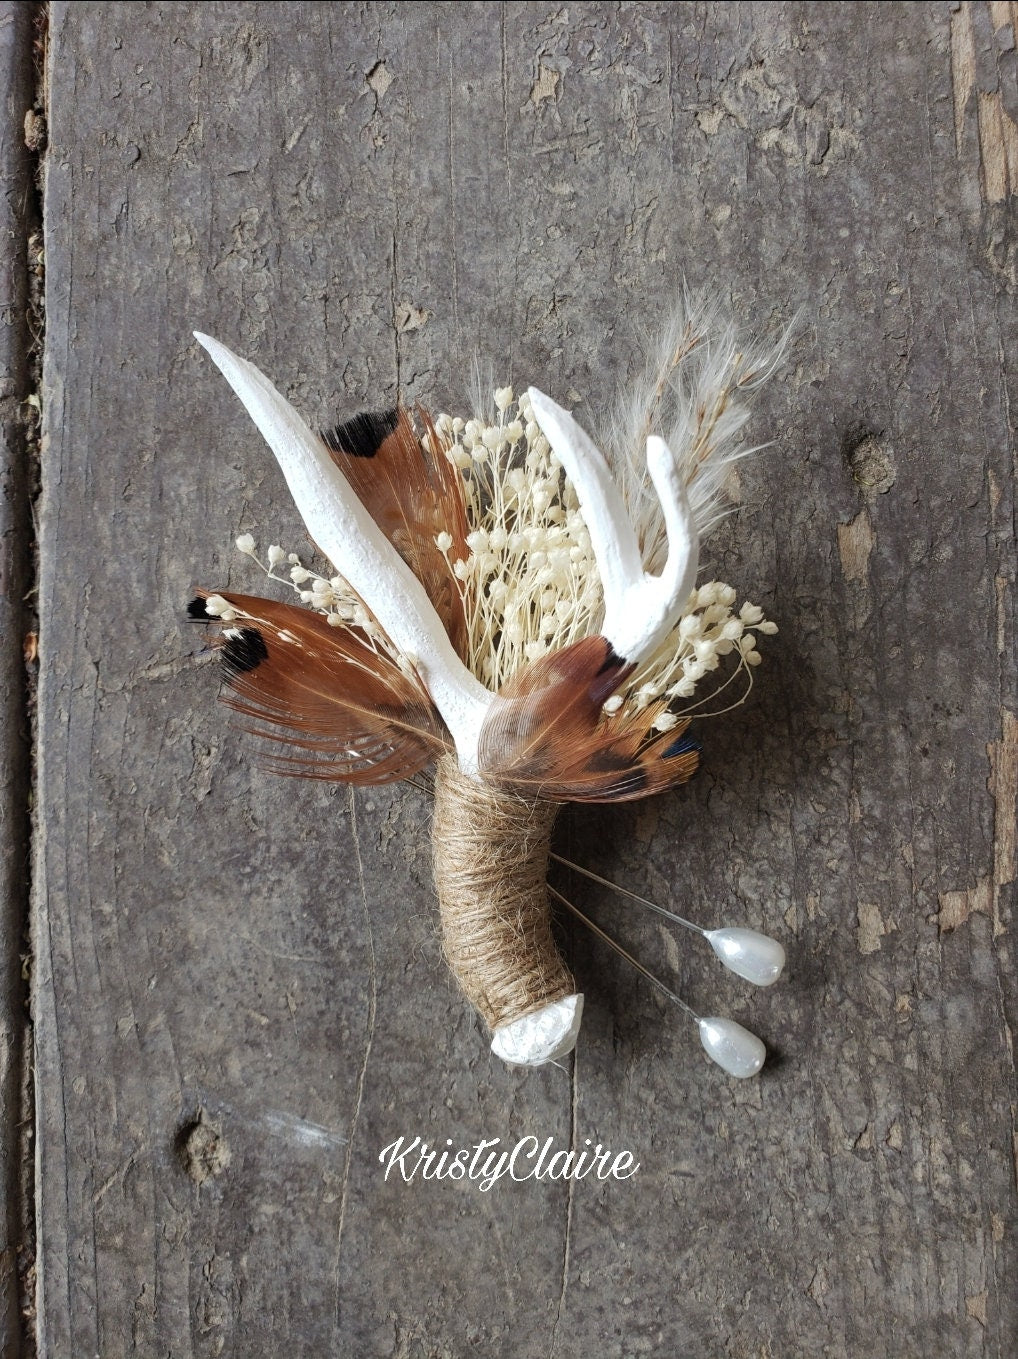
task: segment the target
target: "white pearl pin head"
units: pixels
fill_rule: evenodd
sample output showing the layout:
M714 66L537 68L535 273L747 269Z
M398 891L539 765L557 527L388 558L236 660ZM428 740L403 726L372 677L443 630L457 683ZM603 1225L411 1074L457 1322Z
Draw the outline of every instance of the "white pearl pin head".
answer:
M757 986L770 986L779 979L785 964L785 951L781 944L773 938L753 930L744 928L722 928L705 931L704 935L716 955L728 969Z
M711 1059L731 1076L742 1079L757 1075L763 1066L766 1056L765 1046L761 1040L738 1023L728 1018L711 1016L698 1019L698 1026L702 1045Z

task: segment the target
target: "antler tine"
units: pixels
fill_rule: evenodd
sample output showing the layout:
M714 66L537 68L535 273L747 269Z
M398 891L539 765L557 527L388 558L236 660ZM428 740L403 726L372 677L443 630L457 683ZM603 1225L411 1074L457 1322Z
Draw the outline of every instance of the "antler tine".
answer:
M527 392L537 421L575 487L601 577L605 604L603 634L618 654L634 664L653 651L676 623L695 581L698 562L698 535L683 484L671 452L661 438L648 439L648 469L661 503L668 537L668 558L660 576L652 576L644 571L637 535L621 494L600 451L571 415L534 387Z
M699 561L699 536L684 484L673 453L662 438L652 435L647 442L647 467L661 505L667 536L668 550L665 564L658 579L647 577L648 583L656 586L660 599L660 623L655 647L674 626L695 584Z
M468 773L476 772L478 736L493 695L471 675L457 655L421 583L378 528L331 457L329 449L259 370L211 337L195 331L195 336L213 359L256 424L280 464L295 503L312 538L366 604L395 645L411 657L454 740L461 768Z

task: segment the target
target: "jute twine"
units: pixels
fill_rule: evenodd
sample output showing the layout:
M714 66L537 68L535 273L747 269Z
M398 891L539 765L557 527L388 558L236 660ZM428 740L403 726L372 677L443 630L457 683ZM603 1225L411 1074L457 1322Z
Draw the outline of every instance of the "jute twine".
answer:
M575 992L574 980L560 958L552 936L546 883L551 831L558 805L539 799L525 799L495 790L460 772L454 756L444 756L436 769L433 835L434 876L440 907L445 955L464 992L492 1030Z

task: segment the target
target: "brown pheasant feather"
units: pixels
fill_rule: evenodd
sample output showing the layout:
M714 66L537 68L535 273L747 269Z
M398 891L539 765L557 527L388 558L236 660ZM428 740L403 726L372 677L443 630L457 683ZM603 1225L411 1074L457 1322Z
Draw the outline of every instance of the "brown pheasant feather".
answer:
M387 411L362 414L322 434L324 441L361 502L424 587L461 659L467 659L467 638L462 599L448 564L469 556L465 540L468 530L461 475L440 450L440 439L428 415L421 413L427 448L418 437L408 412L401 407ZM434 541L441 531L450 534L453 543L446 558Z
M218 640L226 689L224 703L252 722L243 728L301 754L277 754L265 758L266 767L284 774L360 784L384 783L410 777L451 746L450 738L426 690L414 676L404 673L390 657L375 650L363 634L350 627L333 628L320 613L254 596L220 592L238 619L223 624ZM204 609L211 592L201 591L188 610L192 620L218 624Z
M494 700L482 730L479 745L479 770L489 781L524 795L555 801L609 802L634 799L669 788L688 779L697 767L699 746L685 735L688 721L664 733L655 733L652 725L664 707L659 703L624 717L603 715L604 701L628 678L634 668L613 653L605 637L591 637L549 654L518 671Z

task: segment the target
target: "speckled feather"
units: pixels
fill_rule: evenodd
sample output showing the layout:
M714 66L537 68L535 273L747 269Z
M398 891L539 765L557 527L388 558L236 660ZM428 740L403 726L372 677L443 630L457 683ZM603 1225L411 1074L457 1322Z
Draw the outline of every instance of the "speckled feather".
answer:
M224 592L223 597L239 617L217 634L225 683L223 702L250 721L243 729L281 744L287 752L265 756L266 767L283 774L359 784L376 784L408 778L449 747L449 737L430 697L415 676L404 673L390 657L376 650L356 628L334 628L315 610L252 596ZM208 592L202 591L189 608L190 618L214 625L219 621L203 612Z
M441 445L429 416L419 413L427 435L422 444L406 409L400 408L378 413L365 413L322 433L333 458L368 512L424 587L460 659L467 659L467 639L462 598L449 564L469 556L465 541L468 531L462 479L458 471L441 452L430 454L428 448L439 450ZM452 547L447 558L436 545L436 537L441 530L451 535Z
M681 723L662 734L652 728L664 705L656 704L626 715L605 716L602 705L632 673L633 667L615 655L606 639L597 635L556 651L524 667L503 687L491 707L480 738L479 765L482 775L500 786L529 797L538 796L553 801L605 802L630 800L664 790L688 779L697 768L699 746L685 735L688 722Z

